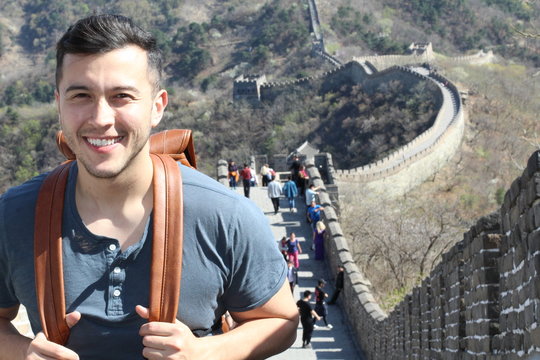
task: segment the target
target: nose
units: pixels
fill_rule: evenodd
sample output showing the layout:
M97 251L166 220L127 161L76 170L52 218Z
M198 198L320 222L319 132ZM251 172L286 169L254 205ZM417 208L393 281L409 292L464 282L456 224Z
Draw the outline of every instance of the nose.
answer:
M92 115L92 122L99 126L107 127L113 125L115 121L115 111L113 107L109 103L106 99L99 99L95 104Z

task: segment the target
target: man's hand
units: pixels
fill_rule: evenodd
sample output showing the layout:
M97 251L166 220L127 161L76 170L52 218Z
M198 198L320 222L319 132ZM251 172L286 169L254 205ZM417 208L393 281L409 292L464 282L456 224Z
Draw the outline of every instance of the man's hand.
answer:
M63 346L47 340L43 332L39 332L29 345L26 355L26 360L43 359L68 360L78 360L79 356L71 350ZM80 319L82 315L78 312L73 312L66 315L66 322L71 329Z
M197 346L198 340L186 325L177 320L175 323L153 322L149 322L141 326L139 333L143 338L143 356L149 360L158 359L198 359L205 358L202 354L203 349ZM135 307L138 315L145 319L149 319L149 313L148 309L139 305Z

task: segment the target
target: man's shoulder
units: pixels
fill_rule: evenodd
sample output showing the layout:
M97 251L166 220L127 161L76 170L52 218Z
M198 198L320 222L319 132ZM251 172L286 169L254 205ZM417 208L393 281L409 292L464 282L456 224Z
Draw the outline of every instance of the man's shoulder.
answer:
M185 201L200 202L206 202L205 204L212 207L223 206L226 204L235 204L244 205L250 203L247 199L210 177L197 170L181 165L182 181L184 197Z
M0 201L2 205L8 207L10 211L20 207L31 206L33 207L37 198L41 185L46 175L47 174L42 174L29 180L17 186L15 186L9 189L0 197Z

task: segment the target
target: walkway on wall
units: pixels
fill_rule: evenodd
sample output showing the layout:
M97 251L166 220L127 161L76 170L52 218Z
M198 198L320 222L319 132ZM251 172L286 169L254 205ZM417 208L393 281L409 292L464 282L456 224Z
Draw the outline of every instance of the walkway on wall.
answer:
M304 289L314 291L318 279L323 278L327 280L326 290L331 295L333 291L333 279L329 278L325 263L313 260L314 254L310 249L312 243L311 236L311 229L305 220L306 207L302 197L297 198L298 213L289 212L287 201L282 198L280 212L274 216L273 207L270 200L267 196L267 187L252 187L250 197L262 210L268 218L276 241L280 239L287 234L294 232L300 240L301 246L304 251L300 256L299 282L294 291L294 299L298 300ZM349 327L340 305L329 306L328 322L333 325L333 329L324 328L322 320L316 324L322 326L314 330L312 341L312 349L302 349L302 330L300 325L297 331L297 339L291 348L285 352L270 358L274 360L294 360L329 359L342 360L364 359L359 353L353 340L354 336ZM241 186L237 191L243 195L243 190Z
M430 130L420 135L412 142L399 149L396 153L401 152L399 156L390 155L381 162L373 163L366 173L381 173L397 167L408 159L422 153L435 144L446 131L458 115L460 109L459 105L460 101L448 87L447 85L436 78L431 76L429 71L422 67L414 67L409 70L427 77L437 85L442 93L443 101L435 122ZM412 147L408 145L415 143Z

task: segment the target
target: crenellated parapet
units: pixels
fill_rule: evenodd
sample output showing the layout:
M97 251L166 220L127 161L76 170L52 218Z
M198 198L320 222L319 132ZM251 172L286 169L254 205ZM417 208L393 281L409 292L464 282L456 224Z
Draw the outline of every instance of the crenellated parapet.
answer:
M339 263L345 267L345 282L344 295L341 301L357 339L368 359L474 359L483 360L528 359L540 353L540 271L540 151L536 151L530 158L522 175L513 182L499 211L479 219L447 253L443 254L441 262L388 314L383 311L373 297L369 280L365 278L356 265L349 247L349 241L345 236L317 168L308 164L308 171L316 186L321 186L320 201L325 208L324 218L329 236L325 240L329 269L335 269Z

